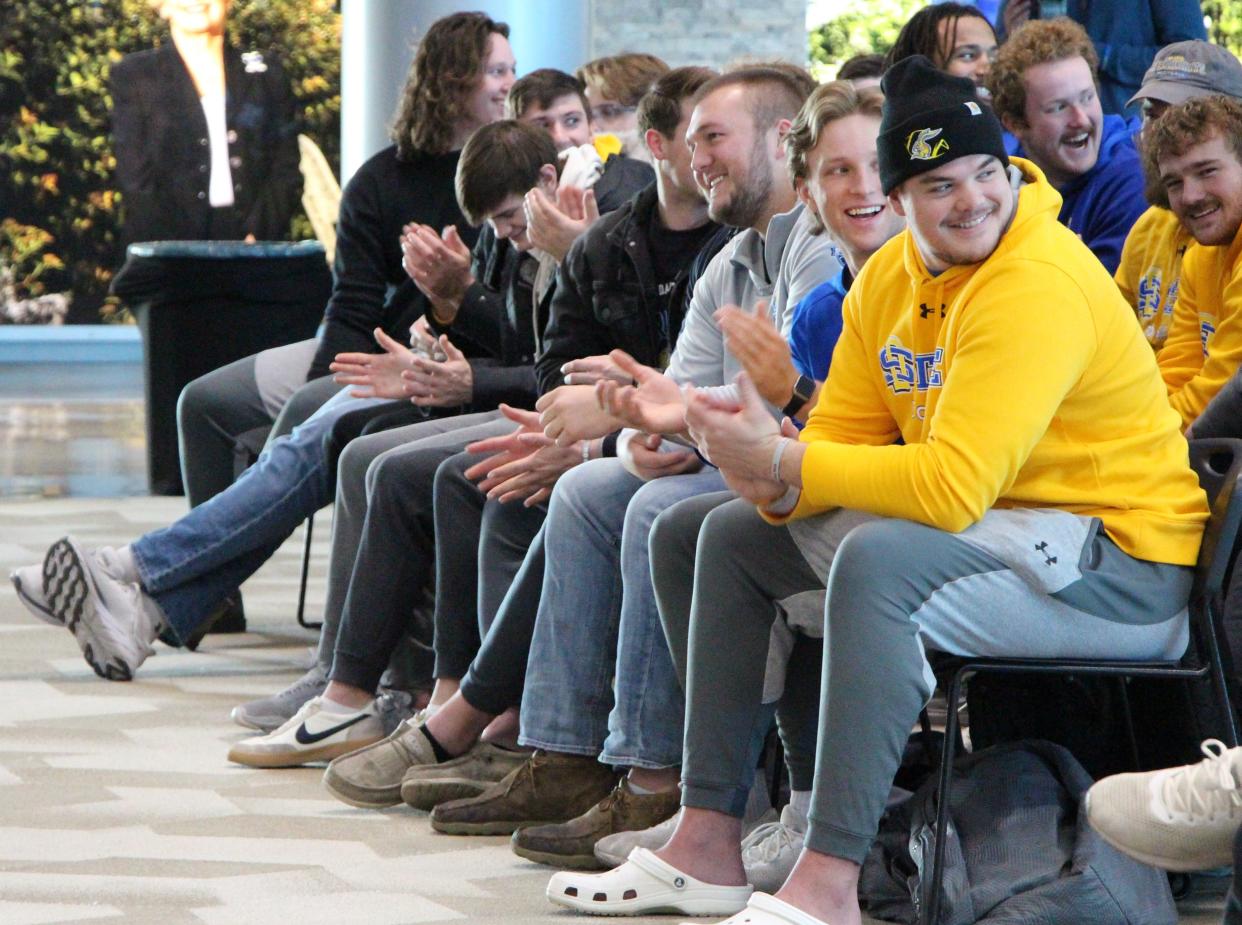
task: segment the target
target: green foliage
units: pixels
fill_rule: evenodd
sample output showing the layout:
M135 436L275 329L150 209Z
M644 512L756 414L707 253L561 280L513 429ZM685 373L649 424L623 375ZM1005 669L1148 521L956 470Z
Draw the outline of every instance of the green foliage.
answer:
M1213 42L1224 46L1238 56L1242 56L1242 7L1234 0L1204 0L1202 7L1205 18L1208 22L1208 38Z
M166 26L151 10L148 0L23 0L0 3L0 33L6 37L0 53L0 212L24 230L17 248L14 234L0 235L0 262L13 268L20 298L46 291L73 290L75 306L103 304L110 278L123 260L109 120L111 101L107 84L109 70L123 55L169 41ZM242 50L276 51L282 58L299 105L303 131L318 143L339 173L339 85L340 17L332 0L234 0L229 19L230 40ZM295 233L306 234L310 226L302 214L293 220Z
M893 45L902 26L912 14L925 4L927 0L856 0L836 17L811 30L809 35L811 68L818 80L832 79L842 63L857 54L872 53L885 53Z

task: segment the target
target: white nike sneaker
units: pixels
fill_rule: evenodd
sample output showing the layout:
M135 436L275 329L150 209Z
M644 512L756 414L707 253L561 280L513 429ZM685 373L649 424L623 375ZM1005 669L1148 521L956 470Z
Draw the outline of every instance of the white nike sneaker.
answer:
M759 892L776 893L785 882L796 863L804 843L807 819L791 805L787 805L782 809L779 821L756 827L741 843L743 864L749 881Z
M260 768L291 767L319 761L329 761L384 739L382 723L375 710L374 701L362 710L349 713L335 713L324 710L324 698L320 696L307 701L290 719L270 733L245 739L234 744L227 755L232 762Z
M66 535L51 546L44 560L42 573L44 601L55 620L73 632L86 661L100 677L110 680L131 681L134 672L153 651L151 644L158 636L164 621L159 608L137 583L118 580L106 566L105 558Z

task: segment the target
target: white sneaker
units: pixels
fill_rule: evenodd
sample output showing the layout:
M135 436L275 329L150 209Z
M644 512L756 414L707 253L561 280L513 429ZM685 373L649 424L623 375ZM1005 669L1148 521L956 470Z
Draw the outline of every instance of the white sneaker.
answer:
M49 607L43 591L43 567L42 563L14 569L10 574L10 579L21 602L31 614L40 620L54 626L63 627L63 622Z
M645 830L618 832L604 837L597 841L594 848L595 858L609 869L617 867L626 861L631 851L638 846L653 852L664 846L675 830L680 813L673 816ZM769 807L763 814L752 820L744 819L743 826L743 841L752 832L774 822L777 818L775 811Z
M154 601L135 583L120 581L109 572L100 556L67 536L53 544L46 555L42 569L44 602L56 620L72 631L86 660L100 677L113 680L131 681L134 672L153 651L151 645L162 628L163 617Z
M775 894L784 883L794 866L803 847L807 825L807 819L791 805L786 805L782 811L779 820L756 828L742 841L742 858L748 881L760 892Z
M1221 742L1210 738L1200 746L1206 758L1197 764L1150 772L1113 775L1096 782L1086 794L1086 809L1089 822L1109 844L1135 859L1165 870L1184 872L1217 868L1232 864L1234 838L1242 822L1242 748L1228 748Z
M315 697L308 701L288 720L271 733L242 740L233 745L228 754L229 761L260 768L290 767L318 761L327 761L370 745L383 738L382 724L375 712L374 703L361 710L344 714L324 711L324 697Z

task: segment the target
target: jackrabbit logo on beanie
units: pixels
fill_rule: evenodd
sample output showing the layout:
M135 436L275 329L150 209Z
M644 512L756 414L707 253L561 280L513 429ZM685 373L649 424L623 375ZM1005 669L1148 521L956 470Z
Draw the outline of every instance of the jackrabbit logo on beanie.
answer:
M990 111L978 103L974 81L953 76L936 69L926 57L916 55L896 63L885 75L882 82L885 99L877 148L882 189L887 193L907 179L962 156L988 153L1007 163L1000 124Z

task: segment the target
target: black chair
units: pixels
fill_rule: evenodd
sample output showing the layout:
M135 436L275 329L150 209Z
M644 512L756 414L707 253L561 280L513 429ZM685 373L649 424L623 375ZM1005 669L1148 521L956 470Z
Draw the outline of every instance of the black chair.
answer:
M1220 737L1229 747L1238 745L1238 732L1224 668L1223 602L1230 569L1238 549L1242 522L1242 439L1192 440L1189 459L1212 503L1196 569L1189 606L1191 642L1187 655L1178 662L1137 662L1094 660L1059 660L969 657L957 662L947 693L947 719L938 772L936 835L929 881L920 886L923 925L939 922L942 900L945 839L940 836L948 827L953 763L961 738L959 714L964 681L978 673L1093 675L1123 679L1137 677L1209 680L1223 727ZM1127 715L1131 745L1136 742L1131 718Z

